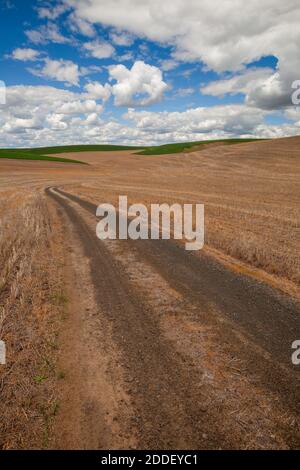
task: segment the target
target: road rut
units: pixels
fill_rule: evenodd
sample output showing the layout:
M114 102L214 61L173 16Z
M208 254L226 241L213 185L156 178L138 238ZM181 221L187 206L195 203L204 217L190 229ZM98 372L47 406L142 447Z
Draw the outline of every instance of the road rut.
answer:
M96 205L79 197L56 188L52 190L48 188L46 192L63 208L78 234L86 255L90 261L91 276L99 304L112 325L114 341L122 354L122 366L126 372L128 391L133 398L134 412L131 425L138 438L138 448L236 448L241 445L240 437L230 434L222 422L230 412L224 405L210 403L208 410L208 388L202 385L204 371L192 362L187 362L185 354L174 346L174 341L166 336L162 330L160 318L153 306L142 293L134 290L125 268L112 255L105 243L99 241L89 226L76 209L76 204L95 216ZM297 374L290 361L291 343L300 333L300 309L296 302L267 286L231 272L206 255L195 257L176 244L165 240L147 241L124 241L125 249L133 252L164 279L171 287L183 297L187 311L193 311L193 322L204 325L213 324L222 336L218 339L225 344L225 354L237 355L237 349L247 366L245 374L251 377L255 376L260 387L276 395L276 399L293 414L299 411L299 383ZM253 447L279 447L297 447L300 435L294 432L292 438L285 423L279 431L278 441L273 435L266 441L252 440Z

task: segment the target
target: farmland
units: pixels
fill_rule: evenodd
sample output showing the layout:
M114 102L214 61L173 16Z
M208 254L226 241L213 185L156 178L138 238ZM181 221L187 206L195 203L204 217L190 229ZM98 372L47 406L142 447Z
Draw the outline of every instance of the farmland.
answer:
M1 207L1 335L9 349L8 366L1 370L2 389L0 438L2 448L122 448L199 448L286 449L299 447L298 370L291 362L291 345L299 328L300 154L300 137L268 141L236 142L232 145L216 142L203 146L167 147L169 153L140 154L141 149L94 147L27 150L34 156L46 155L64 160L41 161L0 158ZM114 240L99 241L95 235L97 205L104 202L117 203L120 194L126 194L130 203L203 203L205 207L205 248L199 252L187 254L180 243L167 240Z

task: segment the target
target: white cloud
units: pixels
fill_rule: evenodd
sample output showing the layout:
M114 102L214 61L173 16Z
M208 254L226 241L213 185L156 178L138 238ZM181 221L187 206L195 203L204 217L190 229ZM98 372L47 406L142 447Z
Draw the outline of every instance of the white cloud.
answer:
M52 113L54 114L51 114L46 117L46 121L49 125L51 130L65 130L68 128L68 124L65 122L63 122L64 115L62 114Z
M3 132L8 133L17 133L22 132L27 129L32 129L36 130L40 128L41 128L42 124L37 117L33 117L28 119L18 118L13 118L8 122L5 123L2 128Z
M64 103L59 107L57 109L58 114L67 115L71 115L91 113L101 113L103 109L101 105L97 104L95 100L92 100L89 99L85 100L75 100L70 102Z
M217 96L223 96L227 94L233 94L242 93L247 94L251 92L255 88L260 85L264 83L266 79L273 75L273 70L269 68L258 68L256 69L249 69L239 74L235 75L230 78L221 80L213 81L204 86L201 87L201 92L206 95Z
M65 5L61 4L57 4L56 7L50 4L47 6L45 6L37 8L39 18L44 19L54 20L58 18L60 16L68 9Z
M102 71L102 67L97 65L91 65L86 67L84 66L80 67L80 74L81 76L85 76L101 72Z
M40 52L36 50L29 48L18 48L13 51L11 56L14 60L27 61L34 61L38 59L40 55Z
M241 0L226 0L222 2L215 0L143 0L119 0L115 2L104 0L63 0L66 4L74 8L78 16L93 23L99 23L130 32L140 37L174 46L173 59L178 60L203 62L208 68L220 73L226 71L241 71L245 64L250 64L264 56L273 55L278 59L278 70L272 79L267 78L264 86L252 94L249 99L254 105L272 109L287 104L289 100L291 82L299 77L300 59L298 48L300 41L300 5L298 0L263 0L252 0L248 2Z
M178 67L179 63L180 62L173 60L175 59L165 59L160 62L161 67L163 71L170 71Z
M170 133L180 140L185 136L189 136L193 140L197 140L202 138L202 134L207 135L213 134L232 136L245 136L253 133L258 125L263 124L264 120L264 113L256 108L249 108L244 105L225 105L206 108L202 107L190 109L183 112L159 112L137 111L130 109L127 114L128 119L132 120L138 128L154 133Z
M44 106L48 108L51 106L57 106L57 102L67 102L73 100L76 94L70 91L47 86L30 86L20 85L18 86L7 87L7 110L11 110L19 113L21 109L26 114L32 108L38 107L40 108Z
M238 69L242 63L247 63L265 54L273 53L273 49L282 49L281 40L287 45L289 39L300 35L297 31L300 17L300 8L297 0L287 0L283 3L279 0L266 0L262 7L261 0L253 0L247 4L242 0L227 0L221 3L216 1L196 0L164 0L118 0L117 4L103 0L64 0L68 4L74 7L79 16L88 20L114 26L157 41L172 42L177 46L177 55L194 60L202 60L214 70L231 70ZM256 12L260 12L259 21ZM256 45L253 49L253 39ZM230 17L230 21L223 20ZM290 28L294 25L294 31Z
M3 147L7 146L46 145L76 142L87 139L86 132L93 126L102 124L100 117L103 108L93 100L87 99L85 94L77 93L46 86L15 86L7 88L7 103L0 116L0 140Z
M67 84L78 86L79 85L80 71L78 65L71 61L65 60L53 60L46 58L44 62L44 66L38 69L29 69L34 75L53 80L63 82Z
M111 86L108 84L103 85L98 82L91 82L85 85L85 89L89 97L98 100L106 101L110 98L111 92Z
M190 95L196 92L195 91L192 87L187 87L189 88L179 88L175 91L174 96L181 97L185 97Z
M84 124L88 127L99 125L101 124L101 120L99 119L99 115L96 113L92 113L87 116L87 118L83 121L83 125Z
M286 118L293 121L298 121L300 126L300 107L298 106L293 106L293 107L286 109L284 113L285 118Z
M53 23L49 23L44 25L37 29L24 31L26 35L31 42L38 45L41 44L46 44L50 42L61 44L71 43L71 40L61 34L57 25Z
M269 76L265 81L257 83L249 92L246 98L247 103L254 106L258 106L263 109L280 109L291 105L291 94L292 92L291 85L293 81L293 76L294 75L276 72Z
M95 58L99 59L103 59L112 57L114 55L115 51L114 47L109 43L104 41L96 40L94 41L88 42L83 45L84 49L88 51L89 55Z
M250 105L259 107L263 109L276 109L291 105L291 90L289 80L285 85L282 81L279 72L275 72L269 68L254 68L247 70L228 79L214 81L204 86L200 89L203 94L215 96L223 96L227 94L231 94L242 93L246 95L246 102Z
M85 36L90 37L94 37L96 34L95 28L93 26L90 22L79 17L74 13L69 16L68 21L69 26L72 31L76 33L79 33Z
M263 124L258 126L256 130L256 134L258 137L265 138L281 138L291 136L298 136L300 132L300 124L298 121L298 123L275 125L271 125Z
M115 45L122 46L130 46L133 44L134 40L134 39L131 34L129 34L123 31L119 31L115 30L110 33L110 38Z
M196 108L181 112L162 112L158 113L142 111L129 110L126 116L128 124L111 121L104 122L101 118L102 106L91 99L87 99L87 93L78 93L47 86L15 86L7 88L7 103L0 115L0 139L2 147L16 147L58 145L82 143L115 143L149 145L177 141L197 140L217 138L225 138L238 135L246 137L252 136L261 137L280 137L299 134L300 130L300 123L271 126L266 124L263 119L267 112L243 105L237 105L217 106L209 108ZM299 115L295 115L294 119L299 119Z
M115 99L115 104L118 106L144 106L152 104L162 99L164 91L166 90L168 86L163 80L162 72L157 67L146 64L142 61L136 61L131 69L127 69L124 65L120 64L109 68L110 81L115 80L118 82L112 85L111 89Z
M132 51L128 51L123 54L119 55L117 58L119 62L132 62L134 59L134 55Z

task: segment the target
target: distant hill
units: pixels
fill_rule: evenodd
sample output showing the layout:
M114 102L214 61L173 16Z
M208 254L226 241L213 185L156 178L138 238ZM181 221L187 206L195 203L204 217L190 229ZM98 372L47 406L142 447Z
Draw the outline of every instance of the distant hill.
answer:
M249 142L261 140L261 139L223 139L218 140L209 140L190 142L173 143L156 146L147 147L135 146L111 145L77 145L61 146L34 148L16 149L0 149L0 158L30 160L40 160L61 162L70 163L87 164L79 160L69 159L61 157L51 157L52 154L73 153L100 151L123 151L127 150L138 151L135 153L142 155L159 155L177 153L190 150L194 147L198 147L202 145L219 144L231 145Z

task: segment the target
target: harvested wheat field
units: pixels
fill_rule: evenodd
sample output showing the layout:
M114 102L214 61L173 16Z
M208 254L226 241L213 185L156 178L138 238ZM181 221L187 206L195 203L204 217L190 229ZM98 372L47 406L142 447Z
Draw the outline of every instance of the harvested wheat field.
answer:
M182 153L166 155L139 155L134 151L87 152L58 154L63 158L79 160L88 164L0 159L0 307L0 335L7 345L7 365L0 368L0 448L6 449L297 449L300 445L299 384L300 368L291 362L293 340L300 339L300 136L270 141L246 142L234 145L209 145ZM99 203L117 204L119 195L127 195L129 203L180 203L203 203L205 207L205 245L203 250L188 253L178 240L99 240L96 236L96 209Z

